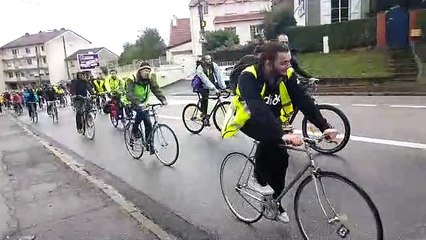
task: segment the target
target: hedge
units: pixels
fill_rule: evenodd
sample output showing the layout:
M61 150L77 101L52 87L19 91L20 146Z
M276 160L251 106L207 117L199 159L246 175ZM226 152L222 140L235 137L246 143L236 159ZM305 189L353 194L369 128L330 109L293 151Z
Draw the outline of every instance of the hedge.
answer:
M303 52L318 52L323 50L323 36L329 36L329 42L330 50L344 50L361 47L372 46L376 46L376 18L369 18L367 19L354 20L345 22L322 25L302 27L291 27L286 32L290 39L291 47ZM252 43L245 46L240 46L237 48L226 48L211 52L210 53L216 61L234 61L239 59L245 55L253 53L254 48L254 44Z
M344 49L344 50L361 47L372 46L376 45L376 18L369 18L367 19L363 19L324 25L303 27L295 27L288 29L286 33L289 36L292 47L304 52L317 52L323 50L323 36L329 36L329 44L330 50L339 50Z

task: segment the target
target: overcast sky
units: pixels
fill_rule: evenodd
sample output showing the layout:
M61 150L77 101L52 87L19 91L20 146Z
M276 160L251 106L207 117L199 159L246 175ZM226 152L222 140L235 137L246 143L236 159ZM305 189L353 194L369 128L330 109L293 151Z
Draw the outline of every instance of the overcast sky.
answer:
M154 27L158 29L165 40L167 46L170 29L170 22L173 15L175 15L179 18L189 17L189 0L0 0L0 7L1 11L0 16L0 46L1 46L23 35L27 32L31 34L37 33L41 30L50 30L64 28L72 30L91 41L95 47L106 47L117 54L122 52L123 42L135 42L139 30L145 27Z

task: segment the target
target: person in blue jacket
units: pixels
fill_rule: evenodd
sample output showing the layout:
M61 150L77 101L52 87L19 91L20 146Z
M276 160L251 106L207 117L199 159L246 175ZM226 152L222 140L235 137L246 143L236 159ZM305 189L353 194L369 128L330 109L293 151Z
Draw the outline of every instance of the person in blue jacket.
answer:
M34 106L34 110L37 111L37 106L38 98L33 89L25 88L23 96L24 96L25 102L28 109L28 112L30 117L32 116L31 113L32 108L29 106L33 105Z

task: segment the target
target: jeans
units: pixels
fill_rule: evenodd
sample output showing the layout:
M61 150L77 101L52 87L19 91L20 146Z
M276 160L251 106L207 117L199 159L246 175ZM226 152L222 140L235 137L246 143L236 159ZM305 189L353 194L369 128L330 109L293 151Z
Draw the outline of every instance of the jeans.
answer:
M35 102L27 102L27 106L30 119L32 117L31 113L32 115L32 110L33 110L36 111L37 111L37 103ZM32 104L34 108L32 109L31 106Z
M84 112L85 104L85 100L83 99L74 99L74 105L76 112L76 124L77 130L81 130L83 126L82 121L83 116Z
M207 116L208 106L209 91L210 90L202 88L204 89L199 90L199 92L201 95L201 111L203 115L203 117Z
M144 122L145 132L145 140L148 141L153 128L152 125L149 114L150 113L146 110L141 109L143 108L138 107L135 109L136 113L135 121L132 130L133 134L137 134L139 125L140 125L142 121Z

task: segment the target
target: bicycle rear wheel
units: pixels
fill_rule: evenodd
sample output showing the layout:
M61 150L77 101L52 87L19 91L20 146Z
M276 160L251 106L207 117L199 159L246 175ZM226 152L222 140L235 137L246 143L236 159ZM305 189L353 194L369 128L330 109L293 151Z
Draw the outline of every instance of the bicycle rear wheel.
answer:
M177 138L175 134L172 129L168 126L164 124L159 124L153 129L152 134L152 145L154 148L156 156L162 164L166 166L170 166L174 164L177 160L179 155L179 143Z
M229 101L225 101L218 104L213 114L213 121L215 126L219 132L221 131L222 127L225 117L227 110L231 103Z
M294 202L294 208L295 216L300 231L304 239L332 239L371 240L383 240L383 228L379 213L376 207L367 193L353 182L345 177L333 172L325 172L319 171L314 175L308 176L301 183L296 192Z
M55 105L54 108L53 106L51 111L52 111L51 115L52 113L52 118L54 123L56 122L57 124L58 120L58 111Z
M188 131L189 131L194 134L198 134L202 131L204 127L203 120L201 116L201 110L198 106L197 104L189 104L184 107L182 114L182 118L184 125Z
M132 130L132 126L133 124L129 121L126 125L124 131L124 138L126 147L130 155L135 159L140 159L142 156L144 152L145 148L143 144L143 135L140 130L138 130L141 137L142 138L135 138L133 135Z
M321 104L317 106L321 113L324 117L339 133L336 142L331 142L324 140L312 147L312 148L318 152L328 154L332 154L337 152L341 150L346 146L350 139L351 129L349 121L345 114L339 109L331 105ZM302 133L304 137L313 138L318 138L322 137L321 131L317 128L304 117L302 121Z
M247 184L248 180L254 169L254 164L246 155L234 152L226 156L221 165L220 174L220 184L223 196L226 203L231 212L241 221L248 223L253 223L258 221L261 219L264 206L262 202L263 196L250 189Z

